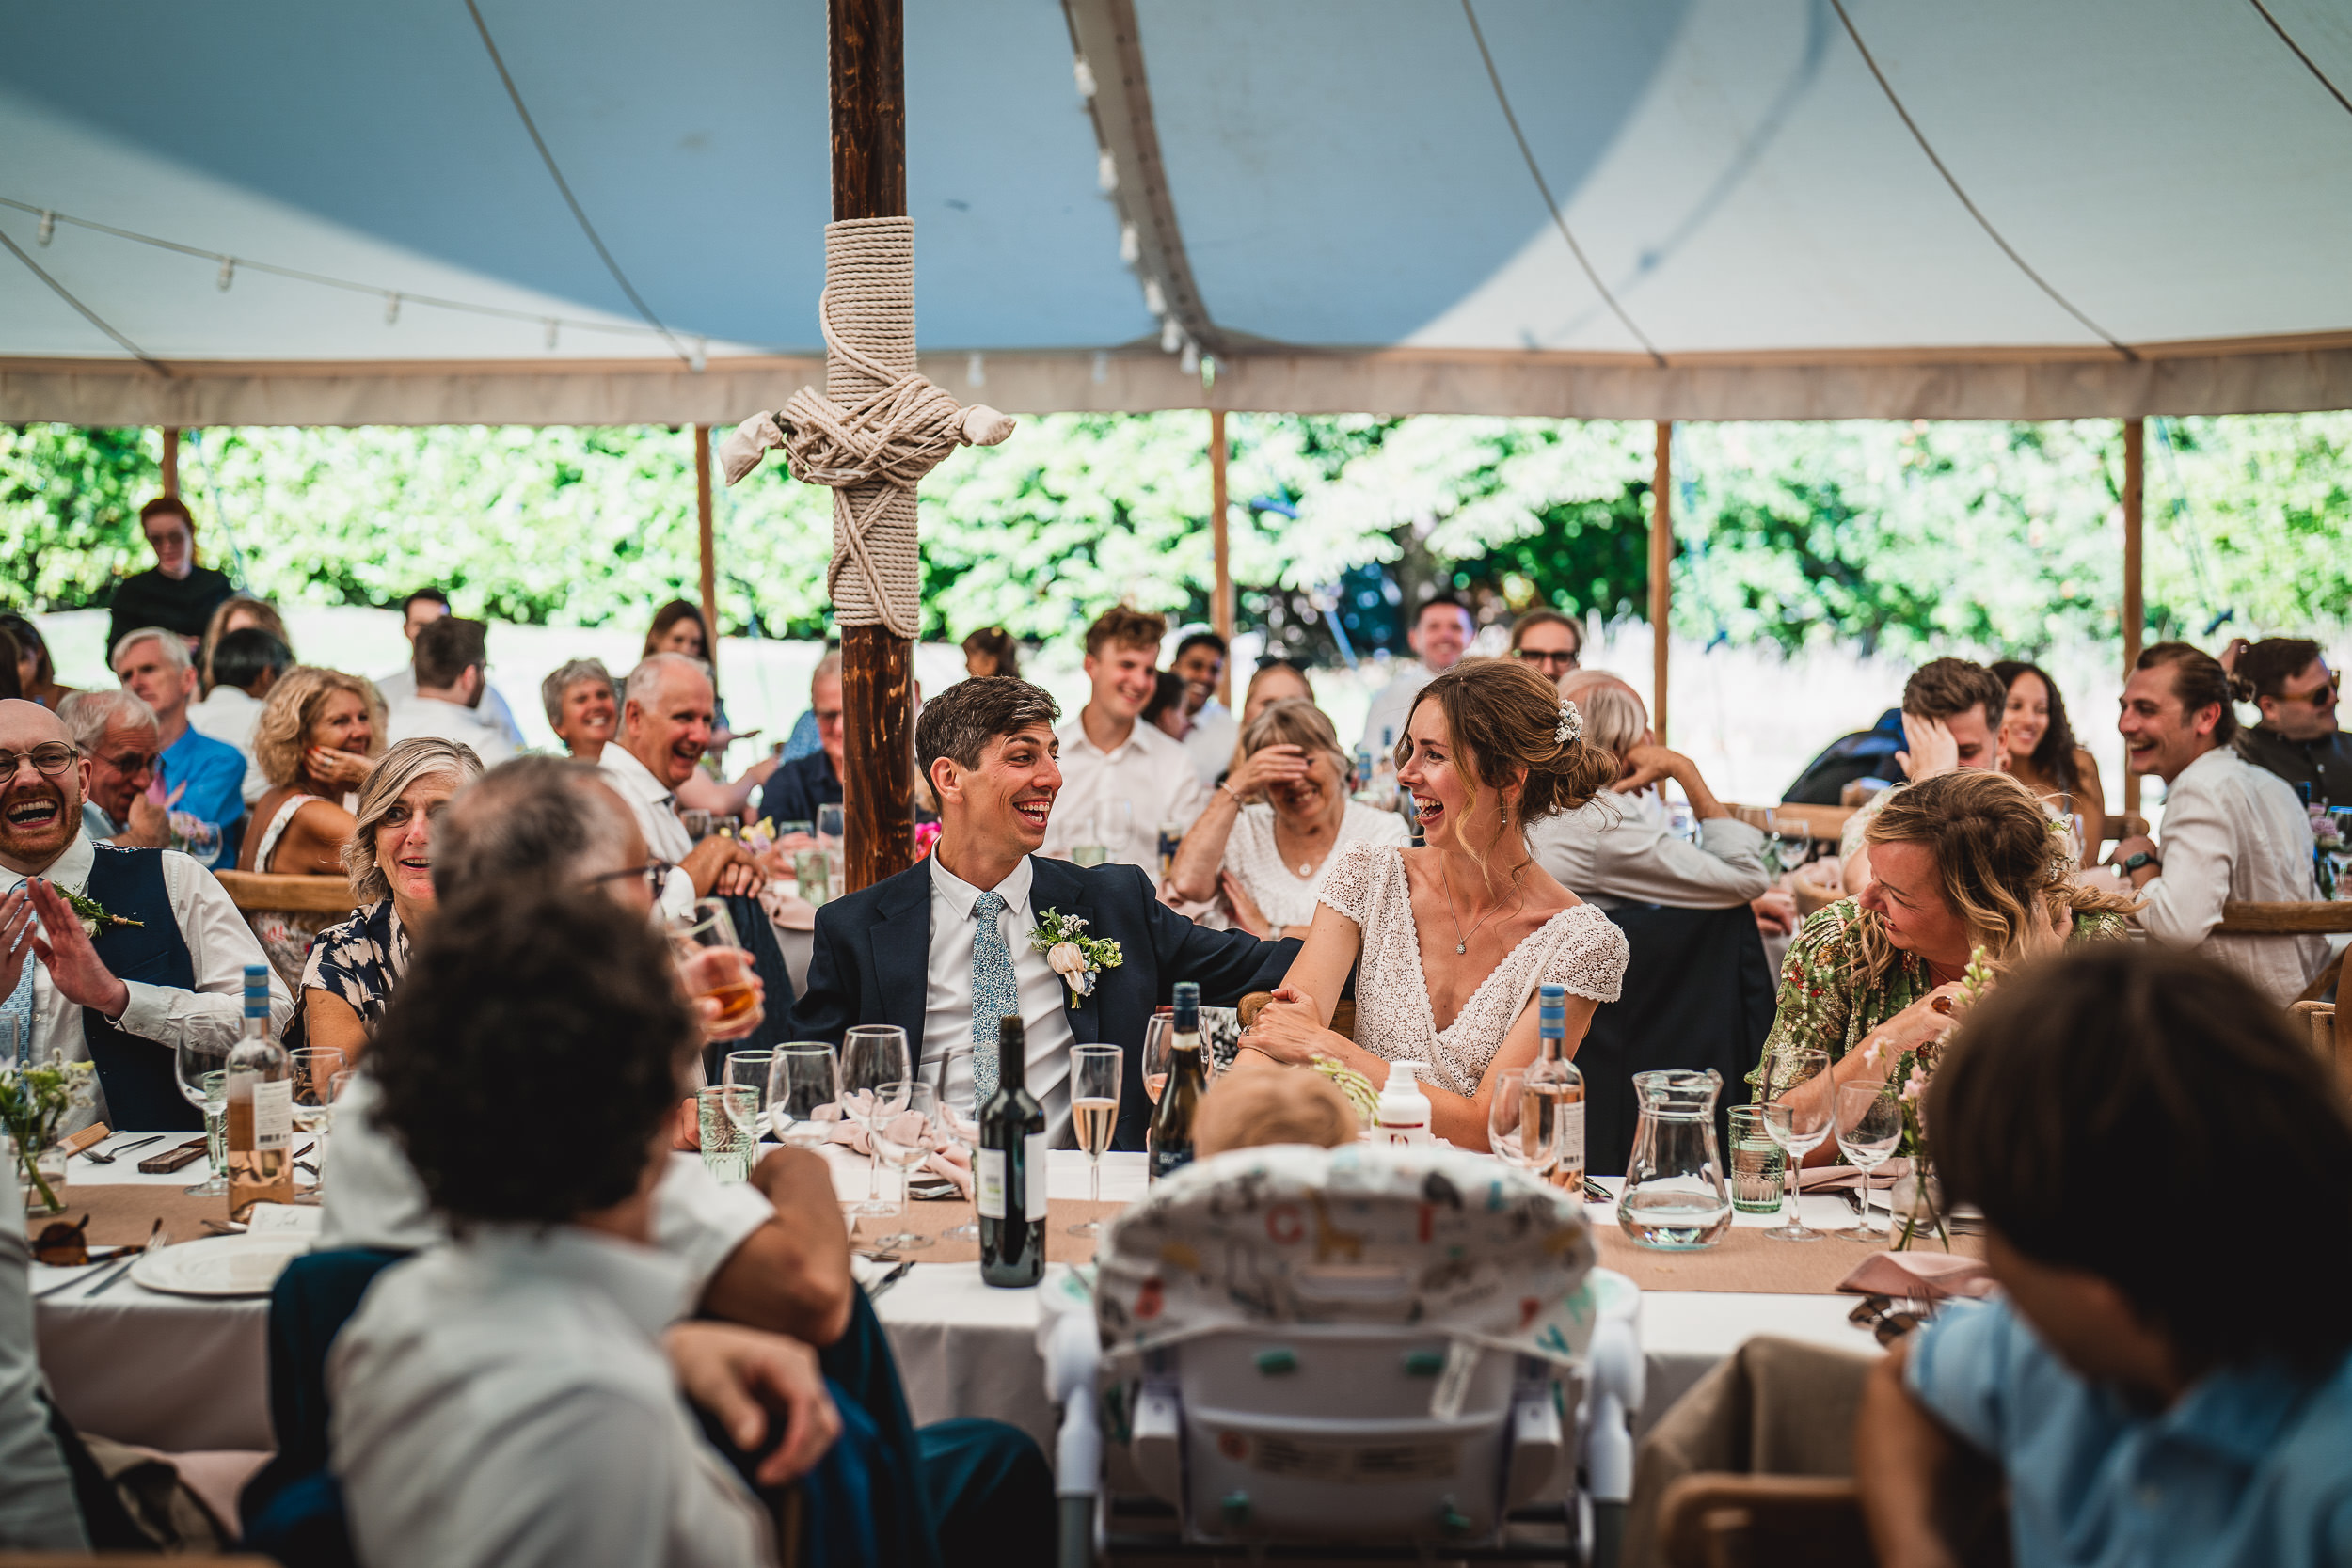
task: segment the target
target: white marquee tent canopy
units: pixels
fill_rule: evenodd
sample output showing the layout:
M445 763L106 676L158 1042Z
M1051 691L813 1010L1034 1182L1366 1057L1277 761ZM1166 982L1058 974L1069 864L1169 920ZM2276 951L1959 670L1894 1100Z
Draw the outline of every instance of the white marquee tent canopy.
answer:
M927 372L963 397L1019 410L1210 407L1681 418L2136 416L2352 406L2352 8L2323 0L906 0L908 176ZM0 419L96 424L729 422L822 375L816 311L831 190L822 0L384 0L371 7L269 0L100 7L40 0L12 8L0 65Z

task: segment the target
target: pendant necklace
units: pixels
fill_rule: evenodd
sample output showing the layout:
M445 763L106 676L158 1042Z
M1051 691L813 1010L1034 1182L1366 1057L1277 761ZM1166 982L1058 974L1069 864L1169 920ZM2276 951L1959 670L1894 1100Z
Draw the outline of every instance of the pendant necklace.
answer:
M1441 880L1448 899L1449 912L1457 932L1457 942L1454 951L1458 957L1466 954L1468 935L1475 935L1477 931L1501 905L1491 908L1472 925L1467 936L1463 933L1451 891L1450 875L1442 856L1440 862Z

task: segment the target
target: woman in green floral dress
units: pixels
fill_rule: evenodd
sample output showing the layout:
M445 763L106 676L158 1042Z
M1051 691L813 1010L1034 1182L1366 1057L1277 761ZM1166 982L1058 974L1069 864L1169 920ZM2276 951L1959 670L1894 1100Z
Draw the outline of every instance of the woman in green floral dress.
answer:
M1787 1088L1786 1055L1809 1048L1828 1053L1833 1071L1792 1093L1828 1095L1834 1085L1868 1074L1883 1079L1906 1053L1950 1029L1965 991L1959 982L1979 947L1996 974L2022 959L2064 943L2122 938L2133 900L2079 885L2067 834L2024 786L2006 774L1972 769L1942 773L1891 793L1867 830L1873 880L1857 896L1834 903L1804 921L1784 962L1776 1018L1751 1082Z

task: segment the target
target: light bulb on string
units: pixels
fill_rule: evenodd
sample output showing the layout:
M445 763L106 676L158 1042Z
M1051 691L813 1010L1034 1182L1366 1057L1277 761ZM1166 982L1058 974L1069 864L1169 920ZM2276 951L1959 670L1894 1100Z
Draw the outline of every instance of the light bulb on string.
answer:
M556 318L547 318L545 322L545 347L548 352L553 352L557 346L560 323Z
M690 356L690 366L693 372L699 374L706 369L707 358L707 337L697 337L694 341Z
M1200 361L1197 347L1188 338L1184 344L1180 360L1180 367L1184 374L1189 375L1198 373Z
M38 233L38 244L44 248L50 245L54 236L56 222L56 214L50 211L42 211L40 215Z
M1122 263L1133 266L1140 260L1140 249L1139 231L1134 222L1123 222L1120 227L1120 256Z
M386 296L384 322L388 325L397 325L401 305L401 295L396 293L389 293Z
M1107 382L1109 370L1110 356L1107 351L1098 350L1092 355L1091 376L1093 383L1100 385Z
M1097 95L1097 82L1089 63L1082 55L1073 58L1073 73L1076 88L1082 98L1090 101Z
M976 352L968 355L965 378L968 386L974 388L983 387L986 383L984 357L982 354Z
M1163 351L1171 354L1178 352L1184 342L1183 330L1173 316L1164 319L1160 341Z
M1144 300L1148 311L1155 317L1164 317L1168 313L1164 291L1157 278L1146 278L1143 288Z
M1100 152L1098 162L1098 187L1105 194L1117 191L1119 179L1116 162L1111 152L1106 150Z
M230 290L233 280L235 263L233 258L223 257L216 278L216 287L218 291L225 293Z

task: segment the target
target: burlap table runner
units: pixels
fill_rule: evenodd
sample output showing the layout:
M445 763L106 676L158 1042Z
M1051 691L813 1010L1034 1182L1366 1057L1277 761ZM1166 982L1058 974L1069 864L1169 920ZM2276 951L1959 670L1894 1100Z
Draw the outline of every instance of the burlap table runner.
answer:
M228 1220L227 1196L189 1197L179 1186L156 1184L99 1183L69 1185L63 1195L65 1209L57 1215L26 1216L27 1234L36 1236L48 1225L59 1220L72 1223L89 1215L87 1243L94 1247L145 1243L156 1217L164 1221L164 1235L173 1242L188 1242L212 1233L201 1223L206 1220ZM203 1164L189 1165L189 1184L201 1178Z
M1807 1243L1773 1240L1756 1228L1734 1227L1716 1246L1695 1251L1668 1253L1632 1243L1603 1210L1594 1227L1601 1265L1629 1275L1645 1291L1834 1295L1842 1280L1868 1257L1889 1249L1889 1243L1866 1244L1829 1234ZM1954 1236L1951 1246L1956 1253L1979 1259L1983 1254L1980 1237ZM1940 1252L1942 1244L1931 1237L1914 1246Z
M971 1201L939 1200L912 1202L901 1216L859 1216L852 1237L852 1247L865 1251L874 1247L879 1237L900 1232L934 1236L952 1227L975 1220L976 1209ZM1046 1223L1046 1259L1051 1263L1087 1264L1094 1259L1094 1236L1070 1236L1068 1227L1091 1219L1106 1219L1125 1206L1119 1202L1051 1199ZM977 1243L970 1239L936 1240L932 1245L900 1251L898 1256L922 1263L977 1263Z

